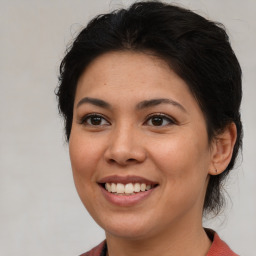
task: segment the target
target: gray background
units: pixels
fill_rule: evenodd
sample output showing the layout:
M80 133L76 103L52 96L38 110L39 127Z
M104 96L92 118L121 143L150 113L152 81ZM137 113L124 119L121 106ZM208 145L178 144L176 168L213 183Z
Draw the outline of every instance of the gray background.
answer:
M77 195L73 183L68 154L68 148L64 140L62 122L58 115L54 90L57 84L58 66L68 43L89 20L97 14L130 4L134 1L119 1L101 0L97 1L83 0L0 0L0 15L0 112L0 255L27 255L64 255L78 255L104 239L104 234L87 213ZM255 155L256 105L255 101L256 91L256 0L182 0L177 2L208 18L224 23L228 30L233 47L240 61L243 71L244 96L242 106L242 113L245 134L243 156L225 186L232 200L219 217L206 222L206 226L213 227L234 250L244 256L255 255L256 223L256 205L255 201L256 189Z

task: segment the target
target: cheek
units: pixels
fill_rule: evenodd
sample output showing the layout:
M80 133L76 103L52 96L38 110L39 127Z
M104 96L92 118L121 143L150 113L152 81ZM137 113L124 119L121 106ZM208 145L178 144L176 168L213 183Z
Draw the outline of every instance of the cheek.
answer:
M183 144L184 147L180 148L181 144L177 142L177 144L174 140L172 145L165 145L156 157L159 161L156 162L157 168L162 174L162 179L163 191L161 199L164 206L163 212L171 213L175 216L189 211L193 208L196 209L201 209L203 206L204 197L207 183L207 166L208 164L206 151L200 150L200 146L189 142Z
M150 145L152 158L160 164L164 166L163 170L176 170L183 169L182 167L183 165L187 172L192 171L196 167L201 165L199 164L207 163L209 160L209 151L208 146L206 140L200 139L195 136L187 134L186 135L182 134L181 136L177 135L171 136L168 138L163 138L162 140L156 141ZM185 166L190 167L192 168L185 168ZM179 166L181 168L174 168Z
M74 180L77 190L80 196L84 193L91 189L92 181L95 181L95 169L98 162L99 153L96 153L99 151L98 144L91 141L90 138L87 138L80 133L72 130L69 143L69 151L72 168Z
M205 187L206 178L207 178L210 161L210 154L208 146L207 136L203 133L200 136L194 132L189 134L188 132L182 134L183 136L176 135L169 139L156 144L151 149L151 156L157 168L163 175L163 183L166 185L169 192L180 191L180 195L184 193L189 193L189 191L195 191L200 190ZM199 139L200 137L206 139Z
M91 167L95 165L98 161L101 154L102 148L102 143L89 136L85 136L82 132L78 132L74 130L71 134L69 144L69 151L72 167L74 170L72 171L79 172L85 172L91 169Z
M91 139L86 138L80 133L73 130L70 137L69 144L69 151L72 169L75 186L79 196L84 205L88 209L90 209L92 203L91 201L94 196L94 192L96 184L95 170L98 160L96 152L97 152L98 148L92 145Z

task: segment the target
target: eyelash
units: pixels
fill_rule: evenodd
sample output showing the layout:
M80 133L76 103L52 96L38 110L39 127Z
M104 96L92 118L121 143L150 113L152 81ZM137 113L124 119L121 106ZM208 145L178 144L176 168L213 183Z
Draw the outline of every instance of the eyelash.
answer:
M163 125L151 125L149 126L158 127L162 127L170 125L173 125L177 123L176 120L175 120L169 116L165 114L161 113L156 113L152 114L151 113L148 117L147 115L146 121L143 123L148 123L151 119L151 123L153 118L159 118L163 120L161 121L167 121L167 124Z
M91 113L93 114L89 114L85 116L82 118L81 119L79 123L84 125L93 126L103 126L107 124L101 125L93 125L91 122L89 125L88 120L90 120L90 118L94 117L101 118L101 120L99 121L105 120L108 124L109 126L110 122L107 119L107 118L100 114L96 113Z
M79 123L88 126L101 127L103 126L110 125L110 123L105 116L102 115L97 113L93 113L87 115L82 118L81 119ZM150 114L150 115L146 117L146 121L142 124L147 124L151 119L151 123L153 118L159 118L163 121L162 122L166 121L168 123L163 125L162 124L158 125L154 125L152 124L148 126L158 127L162 127L170 125L173 125L177 123L176 120L175 120L167 115L162 113L153 113L155 114ZM92 124L92 122L88 123L88 121L93 117L100 118L100 122L102 122L104 119L107 124Z

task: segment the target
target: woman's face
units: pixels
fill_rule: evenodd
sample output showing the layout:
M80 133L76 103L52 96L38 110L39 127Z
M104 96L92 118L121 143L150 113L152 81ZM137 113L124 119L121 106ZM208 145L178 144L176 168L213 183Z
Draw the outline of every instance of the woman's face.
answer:
M106 233L120 237L137 239L161 234L168 230L174 230L182 226L187 227L201 223L203 203L208 180L208 171L212 168L210 147L208 140L205 120L203 114L184 81L172 71L165 62L155 57L140 53L128 52L111 52L103 55L94 60L86 69L79 80L75 97L73 121L69 145L71 161L76 188L83 203L96 222L105 229Z

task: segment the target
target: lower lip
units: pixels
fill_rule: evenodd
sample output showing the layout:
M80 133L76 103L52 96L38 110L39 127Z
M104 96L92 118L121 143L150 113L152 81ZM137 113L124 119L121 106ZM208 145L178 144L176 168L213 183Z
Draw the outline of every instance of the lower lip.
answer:
M151 189L147 191L137 193L133 195L118 195L108 192L107 190L100 186L100 188L105 198L111 203L118 206L126 207L135 205L143 201L149 197L156 188L156 187Z

